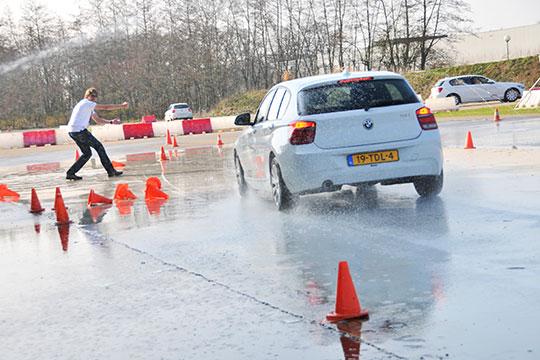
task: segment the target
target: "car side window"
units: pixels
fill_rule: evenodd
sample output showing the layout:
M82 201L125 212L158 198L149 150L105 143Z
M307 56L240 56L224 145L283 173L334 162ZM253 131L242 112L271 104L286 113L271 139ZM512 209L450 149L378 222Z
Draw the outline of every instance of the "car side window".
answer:
M473 78L474 77L464 77L463 80L466 85L476 85L476 83Z
M275 94L275 90L272 90L266 95L264 99L261 103L257 112L255 119L255 123L259 123L265 121L267 118L268 112L273 99Z
M450 80L450 85L455 86L465 85L465 83L462 78L458 78Z
M286 91L281 102L280 109L279 107L278 119L282 119L288 107L290 101L291 95L289 91L287 89Z
M280 105L282 101L285 90L284 88L279 88L276 92L270 108L268 113L268 117L267 120L269 121L273 121L277 119L280 106Z

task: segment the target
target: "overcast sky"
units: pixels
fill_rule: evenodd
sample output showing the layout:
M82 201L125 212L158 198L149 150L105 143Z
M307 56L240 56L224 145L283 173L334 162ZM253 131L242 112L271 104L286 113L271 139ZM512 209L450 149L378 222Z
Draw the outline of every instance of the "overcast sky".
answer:
M505 0L468 0L472 9L472 13L473 27L483 31L540 23L540 0L517 0L513 1ZM40 0L54 13L61 14L66 18L73 14L76 14L81 0ZM7 5L15 16L20 13L19 7L26 1L0 0L0 12L3 12Z

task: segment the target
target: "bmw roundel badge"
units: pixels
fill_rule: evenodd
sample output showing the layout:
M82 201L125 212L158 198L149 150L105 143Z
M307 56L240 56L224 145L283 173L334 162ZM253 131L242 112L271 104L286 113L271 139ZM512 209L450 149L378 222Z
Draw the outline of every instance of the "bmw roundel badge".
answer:
M366 119L363 123L363 127L368 130L372 129L373 125L374 125L373 123L370 119Z

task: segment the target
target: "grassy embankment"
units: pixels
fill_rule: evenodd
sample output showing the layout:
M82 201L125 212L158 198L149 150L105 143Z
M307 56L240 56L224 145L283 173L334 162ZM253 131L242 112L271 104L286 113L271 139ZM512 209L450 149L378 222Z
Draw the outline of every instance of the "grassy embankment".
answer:
M415 90L425 98L429 96L430 90L437 80L445 77L469 74L483 75L498 81L522 82L528 89L540 76L540 63L537 56L532 56L506 61L494 62L435 69L419 72L410 72L404 74ZM221 101L210 111L210 115L214 116L235 115L244 112L254 113L266 90L254 90L234 95ZM493 108L481 108L477 109L465 109L454 112L439 113L437 117L488 117L493 116ZM524 109L514 110L514 105L502 104L499 108L502 117L523 114L540 114L540 109Z

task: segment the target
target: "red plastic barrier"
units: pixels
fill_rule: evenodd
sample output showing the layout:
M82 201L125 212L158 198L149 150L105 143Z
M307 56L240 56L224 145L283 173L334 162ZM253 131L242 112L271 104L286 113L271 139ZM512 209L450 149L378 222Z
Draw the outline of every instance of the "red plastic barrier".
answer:
M187 134L194 133L192 134L211 133L212 131L211 121L210 118L200 118L202 119L184 120L182 121L183 133Z
M33 145L39 146L43 146L48 144L52 145L56 145L56 137L55 130L38 130L36 131L29 131L23 132L24 147L29 147Z
M153 129L151 123L139 123L137 124L124 124L123 126L124 138L127 140L133 138L135 139L147 137L154 137Z
M55 163L51 163L37 164L27 165L27 171L31 173L38 172L40 172L55 171L60 169L60 163L58 162L53 162Z
M154 152L150 152L146 153L130 154L126 155L126 161L129 162L155 162L156 160L156 153Z
M156 121L156 116L154 115L146 115L141 118L141 122L144 123L151 123Z

